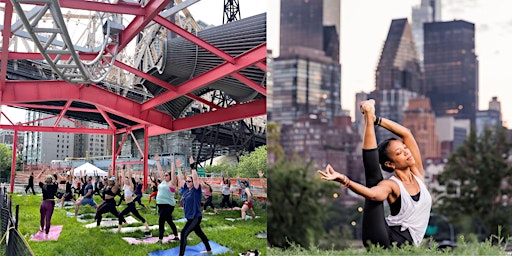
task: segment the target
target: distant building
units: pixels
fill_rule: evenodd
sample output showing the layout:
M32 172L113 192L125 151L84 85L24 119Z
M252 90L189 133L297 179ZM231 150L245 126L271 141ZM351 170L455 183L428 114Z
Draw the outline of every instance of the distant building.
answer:
M423 33L423 27L424 23L434 22L441 21L441 0L421 0L420 6L414 6L412 10L412 21L411 26L417 53L420 61L420 65L421 65L423 69L423 48L424 44Z
M457 147L461 146L469 135L471 128L470 119L456 119L452 116L444 116L442 117L436 117L436 124L437 132L441 146L441 158L447 159L451 153L455 151Z
M421 152L423 160L441 157L441 152L438 133L437 135L435 115L430 105L430 99L423 97L421 98L410 99L408 107L404 114L403 123L404 126L410 129L414 136Z
M69 157L73 157L74 151L74 134L70 133L35 132L27 132L24 141L24 155L23 153L24 161L28 164L48 164L53 160L63 159ZM26 121L33 121L38 120L33 125L44 126L53 126L57 117L49 118L50 115L32 111L26 111ZM74 123L66 119L62 119L59 125L61 127L75 127Z
M407 19L392 19L387 37L382 50L376 72L376 90L370 93L370 98L376 99L376 111L377 115L385 117L398 123L403 124L403 114L408 106L409 100L421 96L424 91L423 75L420 66L420 61L417 54L410 26ZM376 133L378 141L392 137L397 137L384 128L378 128Z
M424 25L424 63L427 91L427 95L431 100L431 104L435 112L437 117L446 116L452 116L458 119L469 119L474 127L478 103L478 61L475 52L475 27L473 23L468 22L461 20L453 20L455 21L426 23Z
M487 110L478 110L476 117L476 123L477 135L481 135L485 129L489 129L493 130L497 127L502 127L503 125L501 117L502 117L501 109L501 105L497 98L498 97L492 97L491 101L489 102L489 106Z
M278 58L272 60L271 104L267 109L269 121L285 124L292 124L295 119L305 115L314 114L322 118L333 119L333 117L341 115L341 66L339 62L339 43L340 5L339 1L328 0L320 1L282 0L280 18L280 53Z
M381 53L379 62L376 71L376 90L396 90L400 89L415 92L420 94L424 93L423 76L420 66L420 61L418 57L410 26L407 19L393 19L384 46Z
M283 125L281 130L281 143L287 156L291 157L295 154L307 163L312 162L314 170L325 168L326 164L331 164L335 169L346 174L351 178L359 182L364 182L364 173L362 168L361 151L361 140L357 133L353 128L351 123L350 116L337 117L331 122L324 118L312 114L301 117L295 120L294 124Z
M4 144L10 148L11 150L13 149L14 141L14 130L0 130L0 143ZM25 132L18 132L18 138L17 142L18 148L19 148L23 147L24 139Z

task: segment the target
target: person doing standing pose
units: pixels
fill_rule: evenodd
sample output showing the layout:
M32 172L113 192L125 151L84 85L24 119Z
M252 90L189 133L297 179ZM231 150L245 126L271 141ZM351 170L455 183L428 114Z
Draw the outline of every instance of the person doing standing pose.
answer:
M151 235L149 231L149 226L144 217L142 217L136 208L134 198L134 185L132 181L132 175L130 169L129 163L126 167L126 172L129 174L126 177L123 170L124 181L123 185L124 195L124 199L127 205L125 209L120 212L119 217L118 232L121 232L122 224L126 222L124 216L131 213L142 222L144 223L145 229L144 237L150 237Z
M39 181L39 185L42 190L43 201L40 206L40 231L44 230L45 234L45 239L48 239L48 235L50 230L51 223L51 219L53 214L55 203L54 199L58 189L58 184L54 180L52 175L48 175L45 179L45 183ZM46 171L43 170L38 177Z
M173 221L172 214L174 210L176 202L175 198L175 194L178 185L175 171L173 158L171 155L171 171L164 173L159 160L160 160L159 155L155 155L155 159L157 167L158 172L161 178L161 182L158 186L158 192L156 196L156 201L158 209L159 219L159 242L163 242L162 241L164 235L165 227L165 222L167 222L171 228L174 236L172 241L179 241L178 233L177 228ZM178 167L180 166L179 158L177 161Z
M196 168L197 166L192 157L190 157L191 169L191 175L187 175L185 179L180 170L178 176L181 188L180 191L182 195L182 200L184 209L185 217L187 221L181 232L180 249L179 255L183 256L186 248L187 240L188 236L193 230L205 245L206 251L201 251L200 254L212 254L211 246L210 246L208 238L202 230L200 224L202 219L201 206L202 191Z
M336 172L329 164L324 171L318 171L322 179L341 183L345 187L366 198L363 211L362 236L363 242L366 247L375 244L385 248L390 248L395 242L399 247L409 243L417 246L421 244L424 235L429 221L432 199L424 180L424 171L420 151L413 135L410 130L395 122L375 115L375 100L368 100L360 103L360 109L364 116L365 124L365 132L363 140L363 163L365 171L366 186L350 180L346 175ZM377 147L377 141L375 135L374 125L384 128L399 136L401 140L393 138L382 141ZM391 214L385 219L383 202L386 199L390 206ZM378 164L385 171L395 174L388 179L384 179Z

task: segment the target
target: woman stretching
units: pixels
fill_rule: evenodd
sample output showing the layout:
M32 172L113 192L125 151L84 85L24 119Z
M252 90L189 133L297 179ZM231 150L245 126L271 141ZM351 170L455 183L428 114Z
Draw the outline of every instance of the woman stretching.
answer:
M186 248L188 234L189 235L193 230L205 245L206 251L201 251L200 254L212 254L211 247L208 238L201 229L200 224L202 219L201 206L201 202L202 194L200 182L197 174L196 165L192 157L190 159L192 172L191 170L192 175L188 175L184 178L180 170L178 176L181 188L180 191L182 195L182 200L184 209L185 217L187 221L181 232L180 249L179 255L183 256Z
M60 204L63 209L66 201L71 201L74 203L76 203L75 197L73 192L72 189L74 177L73 170L71 170L70 169L69 174L66 179L65 188L65 192L61 198L60 200Z
M107 186L104 188L103 193L104 202L99 206L96 212L95 218L97 222L97 226L100 226L102 218L102 214L110 212L116 217L119 218L119 213L116 208L116 204L115 197L119 189L119 177L111 176L109 172L109 177L107 180ZM119 175L119 171L115 174Z
M118 232L121 232L122 224L126 222L124 216L131 213L136 217L142 222L144 223L146 232L144 233L144 237L151 237L151 233L148 231L150 230L148 224L144 218L139 213L135 206L134 197L134 185L132 181L132 175L130 169L130 165L128 164L126 165L127 169L126 172L129 174L126 176L123 169L124 182L123 185L124 195L124 199L127 205L126 208L121 211L119 215L119 219Z
M211 186L212 185L210 185L204 181L203 180L203 184L205 187L204 195L205 197L205 201L204 206L203 213L206 213L206 210L209 205L212 209L213 208L215 214L217 214L217 210L214 205L213 202L213 196L212 194L213 190Z
M335 171L329 164L325 171L318 171L323 180L337 181L345 187L366 198L363 211L362 234L363 243L367 247L374 244L387 248L392 247L395 242L398 247L408 243L417 246L421 244L424 235L428 224L432 201L431 197L424 183L424 171L418 146L410 130L390 120L375 115L375 100L368 100L360 103L360 110L364 114L365 126L365 134L363 140L363 162L365 170L366 186L351 181L348 177ZM385 128L401 138L401 140L392 138L381 142L377 148L374 125ZM386 199L390 206L391 215L385 218L383 202ZM395 174L389 179L384 180L379 167L379 163L383 170Z
M58 184L54 180L53 175L48 175L45 179L45 183L39 181L39 186L41 187L42 191L43 200L40 206L40 231L45 231L45 239L48 239L48 236L51 224L51 219L53 214L55 203L54 199L58 189ZM45 171L43 170L38 176L38 179Z
M170 172L163 172L159 159L159 155L155 155L155 159L158 171L162 181L158 186L158 192L156 196L156 201L158 210L159 218L159 242L162 242L163 237L165 229L165 222L167 222L171 228L174 236L172 241L179 241L178 233L177 228L173 221L172 216L175 206L176 202L175 197L175 193L177 189L177 180L174 165L173 157L171 155L171 161L172 163ZM179 158L177 164L179 164Z

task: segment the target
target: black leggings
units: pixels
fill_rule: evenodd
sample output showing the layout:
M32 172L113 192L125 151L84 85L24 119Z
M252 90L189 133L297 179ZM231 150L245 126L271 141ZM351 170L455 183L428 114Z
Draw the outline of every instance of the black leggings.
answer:
M119 217L119 223L121 226L123 222L125 222L124 216L130 213L131 213L141 221L141 222L146 223L146 220L142 217L138 211L135 206L135 202L131 201L133 202L128 203L126 208L120 212Z
M174 210L174 206L173 206L169 204L157 204L158 208L159 220L159 239L162 240L163 238L164 233L165 229L165 222L167 222L170 226L172 230L175 237L177 237L178 233L177 228L173 221L172 216L172 214Z
M384 206L384 201L375 201L366 199L364 204L362 226L362 237L363 243L367 248L372 244L387 248L392 247L394 242L396 242L397 246L401 246L408 242L409 244L413 244L413 240L408 230L404 231L400 231L400 226L395 226L389 227L385 219ZM370 188L377 185L383 178L379 164L378 151L377 149L363 149L363 163L365 171L366 186Z
M116 203L114 199L112 198L110 199L106 199L98 208L96 212L95 218L97 221L97 226L101 226L100 225L102 218L102 214L109 212L113 214L115 217L119 218L119 213L116 208Z
M215 206L213 204L212 200L212 196L208 196L210 197L206 198L204 205L204 211L206 211L207 207L210 206L215 210Z
M181 232L180 248L180 252L179 254L180 256L184 255L185 250L188 236L193 230L196 234L202 241L205 245L207 251L211 251L211 247L208 239L202 230L200 226L202 216L198 216L192 219L187 219L187 221Z
M227 205L227 207L231 208L230 197L229 193L228 195L224 195L223 193L222 198L222 199L220 207L223 208L224 208L225 205Z

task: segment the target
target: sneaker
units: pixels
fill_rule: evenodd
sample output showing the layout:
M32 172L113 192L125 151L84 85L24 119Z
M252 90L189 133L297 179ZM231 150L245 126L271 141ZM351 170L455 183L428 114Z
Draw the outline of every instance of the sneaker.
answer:
M207 251L200 251L200 254L205 254L212 255L213 254L211 250Z
M146 233L145 231L142 237L143 238L151 238L152 237L152 233L148 231Z
M180 240L178 236L175 236L171 239L169 240L175 242L177 241L181 241Z

